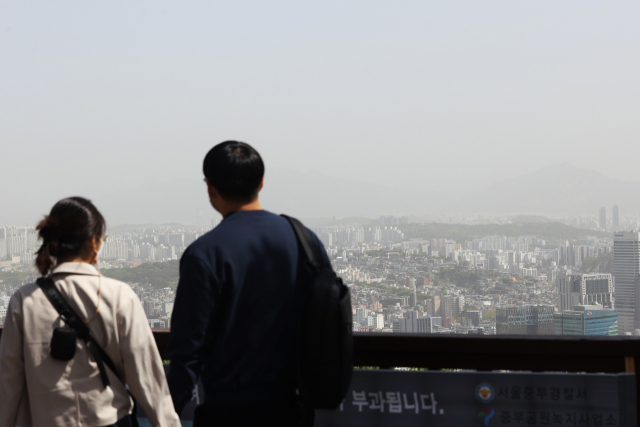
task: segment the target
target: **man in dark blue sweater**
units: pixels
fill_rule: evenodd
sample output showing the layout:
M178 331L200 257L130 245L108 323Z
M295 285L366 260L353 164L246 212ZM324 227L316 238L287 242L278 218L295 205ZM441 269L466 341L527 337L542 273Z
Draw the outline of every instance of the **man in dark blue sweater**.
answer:
M294 426L313 415L298 406L296 395L296 336L304 295L310 283L310 278L301 261L295 233L286 219L262 209L257 196L263 185L264 165L257 151L247 144L229 140L215 146L205 157L203 168L211 205L224 217L220 225L191 244L181 258L179 283L172 318L170 338L166 353L171 362L168 379L176 410L180 413L189 401L198 378L202 379L205 392L204 404L197 408L193 426L215 425L220 426L271 425ZM322 250L325 264L329 264L326 252Z

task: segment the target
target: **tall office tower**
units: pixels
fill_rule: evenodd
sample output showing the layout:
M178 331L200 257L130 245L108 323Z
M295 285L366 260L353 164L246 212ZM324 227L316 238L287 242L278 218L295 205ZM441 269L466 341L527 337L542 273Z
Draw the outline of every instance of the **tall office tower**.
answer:
M614 205L612 211L612 218L613 232L618 231L619 227L619 210L618 205Z
M603 230L606 230L607 226L606 215L606 209L605 207L601 207L599 213L599 228Z
M636 303L636 298L640 297L640 292L638 291L640 276L640 232L618 232L614 234L614 266L615 288L615 307L619 314L619 329L621 336L627 332L631 332L640 327L640 323L638 317Z
M467 311L466 314L468 320L471 320L473 326L477 327L479 326L481 321L482 321L482 311L478 311L475 310L471 311Z
M556 280L558 292L558 310L561 312L565 310L573 310L576 305L581 304L585 305L594 304L599 304L608 309L613 309L613 282L611 274L559 274Z

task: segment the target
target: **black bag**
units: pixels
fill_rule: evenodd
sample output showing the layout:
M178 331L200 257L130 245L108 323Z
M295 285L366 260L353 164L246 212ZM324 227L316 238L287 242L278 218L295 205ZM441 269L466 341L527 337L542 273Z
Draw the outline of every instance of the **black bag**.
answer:
M306 227L296 219L283 215L292 226L297 238L301 252L304 256L304 263L311 276L311 285L305 298L298 336L298 389L303 404L311 408L332 410L338 407L343 401L350 385L353 369L353 354L352 313L350 292L330 266L323 266L321 252L312 235Z
M50 277L42 277L37 280L37 283L59 314L67 326L55 328L51 343L51 356L57 360L66 361L71 360L75 355L77 338L82 339L98 366L102 381L105 388L110 385L110 383L105 366L105 363L123 384L126 384L119 375L113 362L109 356L91 335L88 327L71 307L55 285L53 281ZM131 416L131 422L133 427L139 426L136 414L137 405L135 400L129 391L128 391L134 402L134 406Z
M50 347L51 351L51 355L55 360L67 361L71 360L75 356L77 340L77 334L76 330L67 326L59 327L54 329Z

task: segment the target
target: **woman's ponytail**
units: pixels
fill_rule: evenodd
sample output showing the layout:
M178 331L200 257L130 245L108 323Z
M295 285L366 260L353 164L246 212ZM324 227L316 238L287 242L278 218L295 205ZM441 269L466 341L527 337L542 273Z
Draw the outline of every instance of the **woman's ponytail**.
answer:
M43 243L42 245L36 253L37 255L35 262L36 267L42 276L46 276L52 269L54 264L54 261L51 255L50 247L50 243Z
M35 262L36 267L42 276L47 275L52 269L54 265L54 261L53 257L56 255L57 243L56 229L59 224L58 220L53 218L49 215L46 215L44 219L38 224L36 228L39 232L39 236L43 241L42 245L36 253L37 256Z

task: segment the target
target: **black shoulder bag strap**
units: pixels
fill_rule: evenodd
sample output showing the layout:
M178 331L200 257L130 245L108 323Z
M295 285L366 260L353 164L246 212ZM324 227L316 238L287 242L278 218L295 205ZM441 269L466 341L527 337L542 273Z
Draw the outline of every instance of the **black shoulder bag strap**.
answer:
M71 307L67 301L57 288L50 277L45 277L37 279L37 284L43 291L45 295L52 304L66 324L77 332L79 338L83 340L87 348L97 364L104 387L110 386L110 383L105 366L105 363L121 382L126 386L126 384L117 372L115 364L109 356L92 336L88 327ZM131 416L134 427L138 426L136 414L136 408L137 404L130 391L126 389L134 401L134 407Z
M297 219L284 214L281 214L290 224L294 232L297 241L302 250L304 256L301 260L308 271L312 276L317 276L320 272L322 266L321 261L321 254L317 245L312 235L306 227ZM300 408L302 419L300 426L314 426L315 413L313 407L308 402L306 397L298 393L298 404ZM301 379L299 367L298 368L297 381L299 390L302 390L301 385Z
M301 246L305 256L305 265L311 273L316 274L320 271L321 265L321 257L317 246L311 234L305 226L298 220L292 217L282 214L281 216L285 218L289 222L293 229L300 247Z

